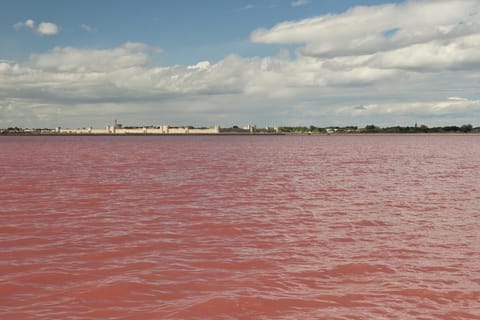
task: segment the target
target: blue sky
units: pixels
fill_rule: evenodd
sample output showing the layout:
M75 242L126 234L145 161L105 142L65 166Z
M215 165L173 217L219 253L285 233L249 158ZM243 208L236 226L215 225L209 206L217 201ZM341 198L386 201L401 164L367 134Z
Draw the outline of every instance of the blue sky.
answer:
M8 0L2 2L3 9L0 13L0 21L2 21L1 38L6 45L0 48L0 57L14 60L25 59L31 54L46 51L56 46L73 46L93 48L106 48L118 46L126 42L141 42L164 49L159 63L170 65L194 63L203 60L212 60L217 61L231 53L248 56L262 56L274 53L277 47L253 44L249 40L250 33L257 28L267 28L280 22L290 20L298 20L326 13L339 13L354 5L370 5L385 2L377 0L352 1L322 0L299 2L296 7L293 0L257 0L251 1L199 0L178 0L174 1L144 0L135 1L99 0L70 1L58 0ZM39 21L51 21L60 26L62 30L54 37L39 37L27 32L12 32L12 25L28 19ZM86 26L91 27L90 31L85 30Z
M127 124L221 125L226 126L253 123L260 125L362 125L372 123L383 125L410 125L416 122L431 125L475 123L480 111L479 95L480 37L479 19L480 4L479 0L416 0L408 1L352 0L267 0L245 1L205 0L150 1L89 0L79 1L47 0L3 0L0 18L0 127L15 125L28 127L57 126L102 126L116 118Z

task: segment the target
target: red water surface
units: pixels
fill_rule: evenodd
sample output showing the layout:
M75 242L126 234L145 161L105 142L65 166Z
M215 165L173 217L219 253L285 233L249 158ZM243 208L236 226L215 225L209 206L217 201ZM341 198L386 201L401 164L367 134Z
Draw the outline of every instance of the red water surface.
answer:
M0 319L480 319L480 135L372 136L254 136L0 137Z

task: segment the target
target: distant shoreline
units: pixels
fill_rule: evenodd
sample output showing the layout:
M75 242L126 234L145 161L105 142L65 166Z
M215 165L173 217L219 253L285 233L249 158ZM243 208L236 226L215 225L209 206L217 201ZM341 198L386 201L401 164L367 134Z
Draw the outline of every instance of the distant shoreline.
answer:
M199 133L183 134L179 133L163 134L152 133L148 134L91 134L61 133L63 134L55 133L6 133L0 134L0 137L10 137L14 136L21 137L38 137L42 136L49 137L139 137L154 136L158 137L179 136L209 136L213 137L226 136L253 136L257 137L264 136L309 136L313 137L328 136L432 136L436 135L441 136L441 135L448 136L464 136L468 135L475 136L480 136L480 132L430 132L424 133L420 132L404 133L372 132L337 133L235 133L227 132L225 133L210 134L206 133L205 134Z
M257 136L278 135L353 135L376 134L391 134L389 135L407 134L480 134L480 127L474 127L470 124L466 124L459 126L453 125L438 127L429 127L425 125L381 127L374 125L368 125L364 127L352 126L331 126L327 127L305 126L285 126L260 128L255 125L249 125L243 128L237 126L222 128L218 125L208 128L204 127L198 128L191 126L177 127L173 127L166 125L159 126L129 127L124 127L115 121L114 125L109 125L104 129L96 129L92 127L87 128L69 129L58 127L56 129L44 128L27 128L11 127L4 129L0 129L0 135L61 136L143 136L196 135L200 136L215 135L226 136L224 135L241 136L253 135Z
M118 137L135 136L195 136L274 136L297 135L308 135L306 134L299 134L277 133L235 133L231 132L219 133L211 134L213 133L165 133L167 134L155 133L140 134L132 133L123 134L109 133L102 134L88 133L33 133L28 132L24 133L0 133L0 137L3 136L56 136L60 137L65 136L114 136Z

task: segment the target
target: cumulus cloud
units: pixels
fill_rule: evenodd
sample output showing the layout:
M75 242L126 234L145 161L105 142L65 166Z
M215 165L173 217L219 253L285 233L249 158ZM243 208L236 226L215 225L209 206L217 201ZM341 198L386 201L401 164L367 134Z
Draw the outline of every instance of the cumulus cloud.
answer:
M29 61L29 65L37 69L64 72L102 72L141 66L147 63L149 59L148 52L150 47L141 43L126 43L119 48L101 50L97 49L82 49L70 47L58 47L44 54L35 54L30 57Z
M448 97L448 100L453 101L468 101L468 99L461 97Z
M35 27L35 21L31 20L33 19L29 19L22 22L18 22L13 25L13 28L14 26L15 30L19 30L23 28L32 29L36 28Z
M197 119L195 123L207 125L225 118L227 114L237 114L234 118L247 123L253 121L254 109L259 105L258 100L283 98L288 90L279 90L279 86L288 85L281 79L283 73L289 70L288 61L275 58L243 58L233 54L216 63L204 61L188 66L180 66L161 67L150 65L149 58L153 49L142 43L127 43L119 47L101 50L59 47L43 54L32 55L27 63L19 64L4 62L0 63L0 104L15 106L20 110L31 109L32 119L46 119L50 111L50 123L54 123L56 114L60 113L68 117L69 113L82 115L85 110L97 109L98 113L104 113L113 116L117 113L131 113L134 107L136 117L142 117L142 111L149 114L144 116L144 122L160 111L186 119L190 117ZM87 120L79 116L74 119L79 122Z
M457 112L477 111L478 102L453 98L460 88L464 89L468 81L463 73L449 75L449 92L434 73L414 76L387 69L376 69L366 66L360 66L361 61L355 61L347 68L345 62L338 61L339 66L311 57L302 57L292 60L287 56L261 57L248 58L232 55L216 63L204 61L188 66L176 66L162 67L151 65L149 61L153 48L141 43L127 43L116 48L99 50L60 47L43 54L32 55L27 63L21 64L6 61L0 62L0 105L4 105L5 120L14 117L15 110L19 110L18 117L30 110L35 121L46 121L52 126L58 125L56 115L61 114L65 117L74 116L79 125L86 125L90 117L96 117L95 112L107 118L125 114L131 117L133 113L139 122L150 120L153 114L171 114L170 121L178 119L206 125L231 119L247 123L261 120L271 124L299 124L320 119L331 124L339 119L351 117L358 119L380 116L390 116L394 117L415 113L434 117ZM428 97L420 97L419 93L428 92L429 88L445 90L450 98L442 102L431 102ZM391 92L397 92L403 100L412 95L428 102L392 102ZM363 107L341 109L344 102ZM367 103L373 99L384 102ZM471 87L471 94L477 89Z
M291 1L291 6L293 7L297 7L304 6L310 4L311 1L309 0L296 0L292 2Z
M59 32L59 28L56 24L49 22L43 22L39 24L36 31L40 34L43 35L54 35L58 33Z
M19 22L14 25L14 28L17 30L19 30L23 28L32 29L36 28L35 27L35 23L34 20L28 19L27 20L23 22Z
M358 117L370 115L385 115L385 114L398 117L415 114L420 117L426 115L432 117L439 116L465 114L467 111L472 112L480 113L480 100L468 100L470 99L455 100L447 99L443 100L418 102L388 103L378 103L365 105L360 108L356 107L350 108L343 108L339 109L339 112L347 113L353 116Z
M60 30L59 26L54 23L50 22L42 22L37 25L39 26L36 26L35 21L31 19L29 19L24 22L19 22L14 25L15 30L28 29L39 35L54 35L58 34Z
M86 24L81 24L80 27L84 30L88 32L92 32L93 30L94 29L90 26Z
M251 10L255 8L256 8L256 6L252 4L248 4L238 9L240 11L246 11Z
M439 0L435 1L419 0L402 3L365 7L356 7L337 15L326 15L298 21L280 23L270 29L263 29L255 30L251 35L251 40L256 43L275 44L298 44L303 46L300 51L301 55L323 58L366 55L412 47L418 45L434 43L439 48L448 50L457 49L448 46L455 45L457 39L478 34L480 29L480 2L476 0ZM469 44L473 49L478 50L477 42Z

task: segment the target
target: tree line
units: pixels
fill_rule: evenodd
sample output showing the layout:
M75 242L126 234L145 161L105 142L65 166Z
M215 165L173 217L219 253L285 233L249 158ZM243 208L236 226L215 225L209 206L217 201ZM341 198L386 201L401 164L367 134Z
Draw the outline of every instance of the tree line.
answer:
M452 126L433 127L429 127L425 125L403 126L382 127L371 124L361 128L354 126L347 126L343 127L335 126L330 127L302 126L279 127L279 132L286 133L303 133L318 134L341 133L418 133L480 133L480 127L474 127L470 124L466 124L459 126L452 125Z

